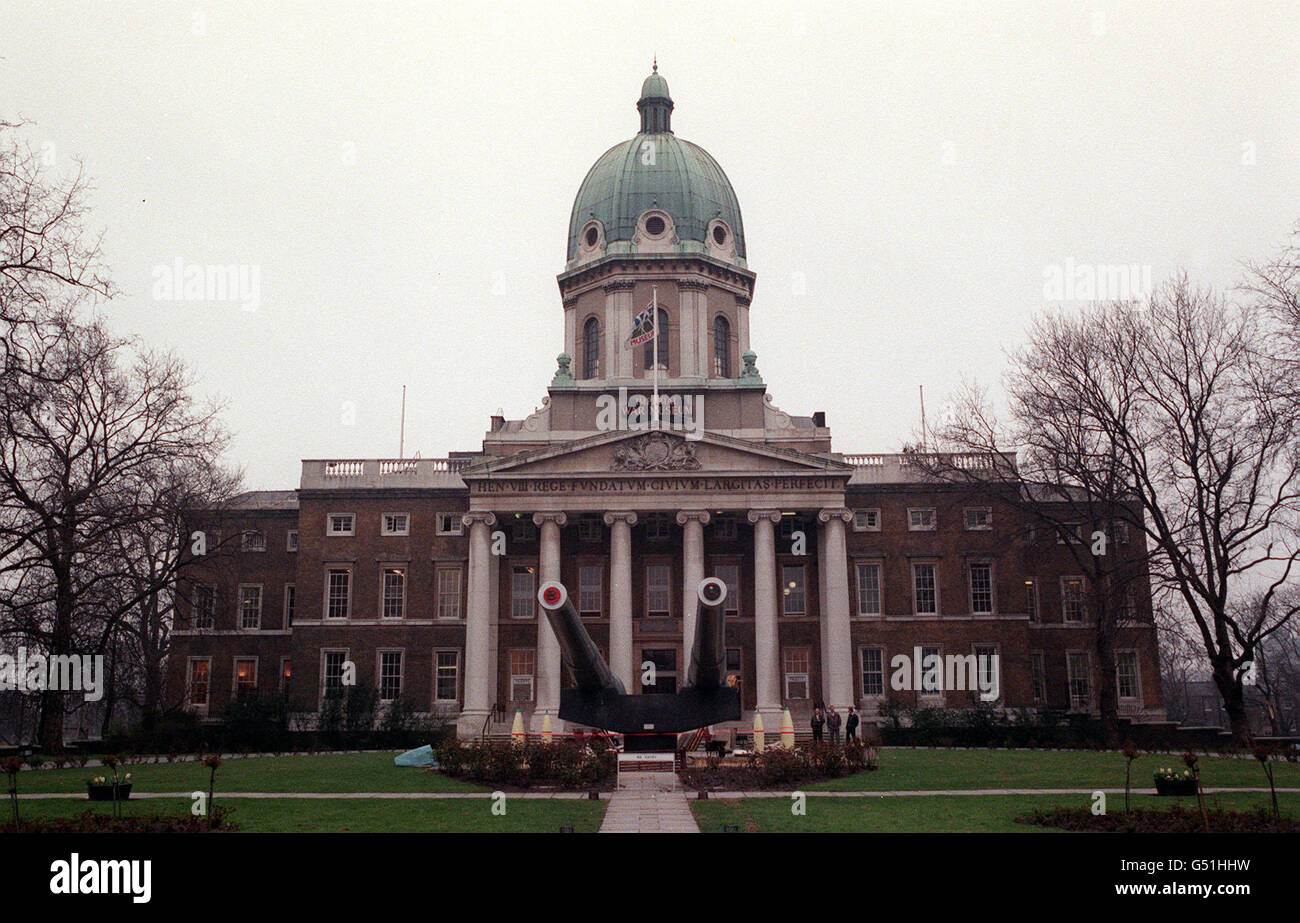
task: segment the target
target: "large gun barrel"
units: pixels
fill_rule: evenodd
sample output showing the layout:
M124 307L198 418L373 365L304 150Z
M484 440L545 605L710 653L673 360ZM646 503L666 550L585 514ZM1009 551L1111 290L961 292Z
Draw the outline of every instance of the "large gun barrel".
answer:
M688 673L687 685L700 689L717 689L722 685L726 667L725 642L725 618L723 606L727 593L727 587L724 581L716 577L709 577L700 582L697 589L699 603L691 661Z
M586 693L608 690L622 695L626 693L621 682L615 677L587 631L564 586L557 581L546 581L539 589L538 598L560 646L563 662L578 689Z

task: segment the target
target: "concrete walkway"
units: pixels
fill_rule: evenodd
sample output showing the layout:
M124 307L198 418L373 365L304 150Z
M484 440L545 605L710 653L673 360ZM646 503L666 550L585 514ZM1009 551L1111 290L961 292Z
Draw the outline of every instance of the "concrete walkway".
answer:
M690 809L686 792L675 785L675 775L649 772L644 773L624 772L620 777L618 790L611 799L600 830L601 833L700 833Z

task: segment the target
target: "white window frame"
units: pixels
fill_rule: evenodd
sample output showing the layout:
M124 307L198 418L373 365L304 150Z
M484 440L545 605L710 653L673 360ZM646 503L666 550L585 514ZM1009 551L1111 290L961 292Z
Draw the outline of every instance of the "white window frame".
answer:
M290 628L296 615L296 583L286 583L284 586L283 598L282 621L282 627L286 629Z
M1068 536L1070 543L1082 543L1084 539L1083 535L1084 523L1080 522L1062 523L1056 530L1056 544L1066 544Z
M286 552L295 553L299 550L299 529L286 530Z
M323 704L328 693L326 667L328 654L343 654L340 663L340 678L344 669L344 665L350 661L350 648L322 648L320 651L319 672L319 704ZM346 689L345 685L340 687Z
M507 658L507 667L510 672L508 689L509 701L517 703L530 703L535 701L537 660L537 649L521 648L513 648L508 651ZM513 659L514 653L528 653L532 655L532 671L528 673L515 673ZM527 683L528 693L526 698L516 697L516 684Z
M464 616L464 568L459 564L440 564L435 566L435 585L434 616L436 620L447 622L462 621ZM443 582L447 575L455 575L455 616L448 616L444 614L444 600L445 596Z
M1086 591L1086 581L1082 575L1062 575L1060 579L1062 623L1078 625L1087 624L1088 618ZM1076 580L1079 586L1078 607L1078 618L1069 618L1069 597L1067 593L1067 586Z
M289 686L289 682L292 677L292 658L288 655L284 655L279 658L279 673L278 677L279 689L282 694L287 693ZM286 666L289 666L289 674L286 679Z
M915 690L918 705L922 707L942 707L945 700L945 689L943 688L945 679L945 669L943 648L942 644L921 644L921 661L920 666L921 687ZM924 689L929 672L927 667L928 651L936 652L938 659L938 679L939 687L938 691Z
M186 691L185 696L186 708L194 711L206 713L210 707L212 679L212 656L207 656L187 658L186 679ZM193 703L194 665L201 662L207 664L207 683L204 700L201 704Z
M992 528L992 510L990 506L979 506L975 507L966 507L963 511L963 519L964 529L968 531L990 531ZM983 512L985 520L981 523L976 523L972 524L971 513Z
M908 517L908 527L909 531L935 531L937 524L937 508L933 507L909 507L907 511ZM928 524L921 522L915 514L924 514L929 513L929 520Z
M352 566L326 565L324 577L324 591L322 619L329 622L343 622L351 618L352 610L351 600L352 600L354 577ZM330 586L332 573L341 572L347 574L347 593L344 601L345 609L345 614L341 616L330 616L331 590Z
M997 675L995 677L995 687L999 694L997 701L1005 700L1005 690L1003 685L1002 662L1000 644L995 642L976 642L971 645L972 655L976 658L977 680L977 687L975 691L977 697L982 695L979 680L983 680L983 663L980 659L981 649L991 652L992 656L996 658Z
M1091 711L1094 692L1092 680L1091 661L1090 653L1085 650L1066 650L1067 686L1070 711ZM1084 679L1087 684L1087 700L1084 706L1080 707L1076 702L1075 685L1076 679L1072 665L1076 657L1083 658L1085 674Z
M260 668L260 658L255 655L235 655L232 659L232 674L231 695L232 701L239 697L241 689L238 679L238 669L240 662L252 661L252 680L250 692L255 696L257 693Z
M1136 704L1140 707L1142 699L1141 674L1140 658L1136 649L1116 649L1116 693L1119 701L1128 704ZM1121 690L1120 667L1120 658L1125 655L1132 656L1133 673L1132 677L1134 694L1130 696L1124 696Z
M940 584L937 561L912 561L911 566L912 575L911 588L914 616L937 616L941 611ZM934 611L921 611L919 604L920 598L917 581L919 567L927 567L931 569L933 583Z
M381 536L410 536L410 514L406 512L385 512L380 515ZM391 517L394 521L391 527L389 521ZM400 525L395 521L401 516Z
M538 565L523 563L516 563L511 565L510 579L510 616L512 621L525 621L535 619L537 615L537 604L536 595L538 584ZM530 585L527 591L521 591L516 581L523 576L527 577ZM520 615L521 608L527 606L527 614Z
M1030 661L1031 701L1037 704L1047 703L1047 681L1045 652L1041 650L1031 650L1030 655Z
M433 678L432 699L435 704L457 704L460 700L461 668L462 655L460 648L435 648L433 652ZM453 696L449 698L439 697L439 689L440 671L444 668L439 664L440 655L450 654L455 658L453 680Z
M785 701L806 701L812 699L811 678L812 667L811 660L811 648L803 646L794 646L781 649L781 669L783 697ZM805 671L788 671L787 653L802 652L805 659ZM791 681L796 682L802 682L804 694L799 696L794 695L791 690Z
M326 537L346 537L355 535L356 514L345 512L326 512ZM346 528L336 528L335 518L347 518Z
M375 671L376 691L379 703L387 704L396 701L403 693L405 674L405 652L403 648L380 648L376 650L376 667ZM383 658L385 654L398 654L397 693L393 696L385 699L384 694Z
M380 620L393 622L400 621L406 617L409 576L409 567L401 564L385 564L380 567L379 608ZM387 584L387 579L390 572L398 572L401 576L401 594L398 603L400 607L400 615L392 616L387 614L388 605Z
M580 562L578 566L579 573L577 607L581 616L595 618L604 617L604 566L599 563L584 563ZM596 574L595 593L596 605L594 609L587 606L586 591L583 581L584 574L588 574L594 570Z
M458 536L464 534L463 513L443 511L436 514L435 519L435 534L439 536ZM452 517L446 521L444 517Z
M981 560L968 560L967 564L968 594L971 615L995 615L997 610L996 591L996 579L993 561ZM987 609L975 609L974 567L986 567L988 571L988 589L989 605Z
M804 618L809 616L809 592L807 567L802 564L781 563L780 567L781 579L780 589L781 611L782 617ZM802 601L800 610L796 611L790 610L790 600L794 598L794 588L790 587L786 571L790 569L797 569L799 573L798 585L799 597Z
M854 561L855 601L855 612L858 618L866 618L881 617L883 613L883 578L884 572L883 561L876 559L871 560L858 560ZM862 577L862 570L869 567L875 569L876 575L876 606L874 610L864 608L864 583Z
M264 588L262 583L241 583L238 587L238 628L242 631L257 631L261 629L265 598ZM257 592L256 625L246 625L245 612L245 590L253 590L254 588Z
M881 528L881 512L879 508L858 508L853 510L853 532L879 532Z
M644 573L645 581L645 613L647 617L656 618L669 618L673 616L672 569L671 564L660 561L646 561ZM652 570L663 570L666 579L662 584L662 591L665 602L665 608L653 608L651 601L652 593L659 592L660 583L651 581Z
M240 540L240 552L261 553L267 552L267 537L264 531L255 529L241 530ZM253 541L254 537L260 541Z
M1039 591L1039 580L1037 576L1031 576L1026 579L1025 585L1025 598L1026 612L1031 623L1039 623L1041 619L1041 599Z
M741 584L743 569L740 561L723 559L712 563L712 575L723 580L727 587L727 595L723 603L724 618L739 618L741 614ZM718 571L722 568L735 568L736 578L734 583L730 583Z
M888 664L886 656L886 649L880 645L864 645L859 648L858 666L862 692L861 697L862 702L876 702L884 700L887 696L888 684ZM868 692L867 683L866 656L868 652L874 652L878 654L880 659L879 669L880 679L880 692Z
M194 584L194 597L191 601L191 625L196 630L210 630L215 628L217 601L217 588L215 584L200 583L202 584ZM205 624L200 624L201 613L197 596L199 588L209 590L210 611L206 613L206 619Z

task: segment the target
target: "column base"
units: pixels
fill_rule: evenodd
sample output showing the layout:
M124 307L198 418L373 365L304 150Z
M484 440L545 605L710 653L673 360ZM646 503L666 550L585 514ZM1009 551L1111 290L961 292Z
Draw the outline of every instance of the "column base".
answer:
M478 738L484 733L485 723L490 713L489 709L465 709L457 717L455 723L457 738L462 739ZM490 725L486 730L491 731Z

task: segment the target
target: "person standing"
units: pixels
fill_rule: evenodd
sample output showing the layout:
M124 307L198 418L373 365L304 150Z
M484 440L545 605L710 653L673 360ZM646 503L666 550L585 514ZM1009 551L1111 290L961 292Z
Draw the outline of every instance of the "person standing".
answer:
M811 724L814 742L821 742L823 739L823 728L826 722L826 719L820 707L815 707L811 720Z
M828 707L827 722L830 732L830 741L832 745L840 745L840 731L842 720L840 716L833 705Z
M849 741L857 742L857 731L860 721L859 717L854 707L850 706L848 710L848 714L845 723L845 733L846 743Z

